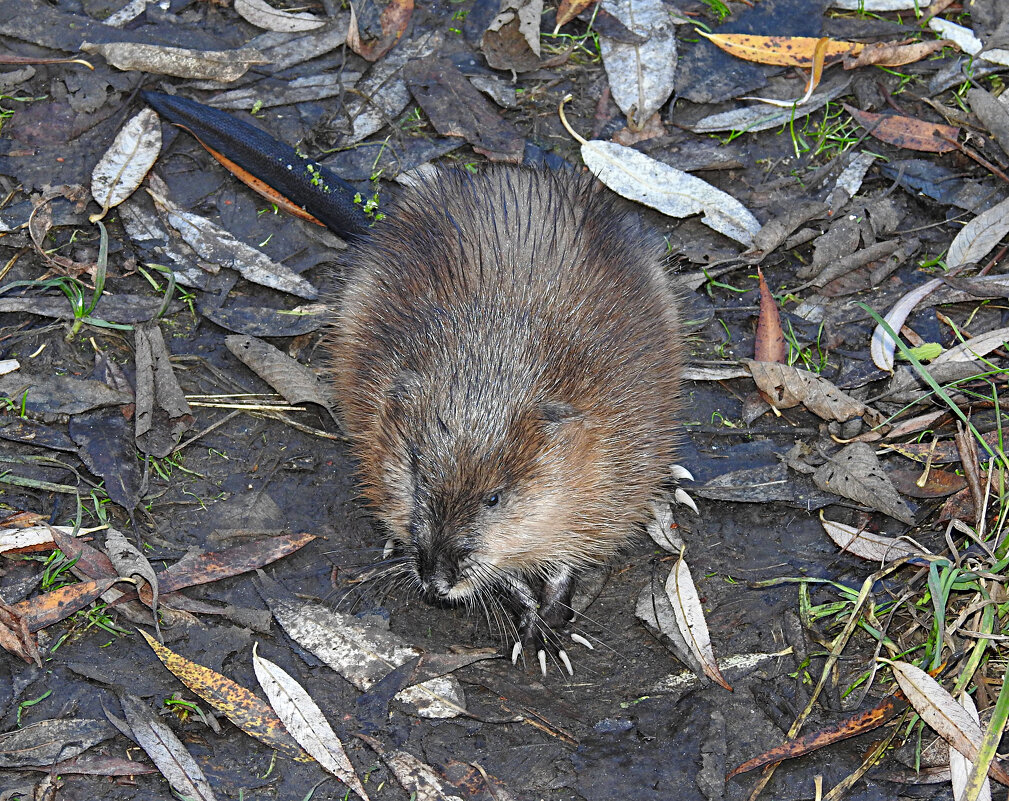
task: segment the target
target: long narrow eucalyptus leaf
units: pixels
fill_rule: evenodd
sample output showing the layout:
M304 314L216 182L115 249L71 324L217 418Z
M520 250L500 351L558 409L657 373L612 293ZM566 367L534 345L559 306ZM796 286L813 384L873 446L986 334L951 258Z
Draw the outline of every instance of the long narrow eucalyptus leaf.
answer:
M901 340L886 321L879 314L863 302L857 303L892 337L898 348L913 366L916 371L931 388L949 407L969 429L973 435L984 448L992 459L998 458L962 410L952 400L944 390Z

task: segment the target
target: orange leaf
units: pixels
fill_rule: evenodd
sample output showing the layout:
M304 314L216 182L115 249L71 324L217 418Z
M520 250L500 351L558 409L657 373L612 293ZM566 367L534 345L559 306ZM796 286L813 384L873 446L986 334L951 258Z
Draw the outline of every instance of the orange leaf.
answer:
M755 361L766 362L786 363L787 349L781 325L777 302L768 288L761 270L758 266L758 274L760 301L760 305L755 344Z
M955 145L946 140L956 140L959 134L959 128L945 125L926 122L915 118L898 115L889 115L866 112L843 104L848 113L874 137L882 141L896 146L918 151L942 153L955 149Z
M24 618L29 631L35 632L61 621L92 603L117 582L124 580L117 577L82 582L66 586L20 602L11 606L12 611Z
M815 732L810 732L793 740L787 741L743 763L728 773L727 778L730 779L740 774L765 765L800 756L844 739L852 737L877 728L907 706L907 701L900 695L890 695L880 701L875 707L847 718L835 725Z
M376 61L384 55L399 41L409 22L414 8L414 0L388 0L382 12L380 18L382 33L379 38L362 39L357 20L356 9L357 4L351 4L351 15L346 40L349 47L360 56L370 62Z
M598 0L561 0L557 9L556 18L555 33L561 27L569 22Z
M815 37L763 36L744 34L708 34L696 28L697 33L707 38L720 48L737 57L749 61L767 64L810 68L814 65L816 49L819 39ZM865 46L859 43L829 40L824 49L824 58L833 58L849 55L857 55Z
M296 761L312 763L312 759L293 739L270 706L249 690L217 672L189 660L163 646L143 630L138 629L163 664L193 692L227 717L246 733Z

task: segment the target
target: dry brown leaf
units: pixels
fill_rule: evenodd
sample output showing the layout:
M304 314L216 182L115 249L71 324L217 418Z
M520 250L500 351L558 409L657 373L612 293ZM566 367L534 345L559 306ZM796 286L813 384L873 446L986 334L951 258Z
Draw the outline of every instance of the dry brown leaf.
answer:
M869 508L878 510L909 525L914 524L914 514L893 486L882 467L871 446L863 442L856 442L847 446L833 456L813 474L813 479L818 488L855 501Z
M848 113L875 138L892 145L917 151L943 153L955 149L955 141L959 135L959 128L951 126L928 122L907 116L892 114L880 114L862 111L847 104L842 104Z
M361 38L356 10L359 3L351 3L351 14L349 27L347 33L347 43L353 51L369 62L375 62L387 53L401 38L410 20L414 7L414 0L386 0L385 6L382 10L380 17L381 35L376 38Z
M785 363L787 358L787 347L781 325L777 302L767 286L762 270L758 266L758 274L760 305L754 349L756 362L766 362Z
M844 56L844 69L848 70L864 66L874 65L891 67L900 66L916 62L924 59L947 46L956 46L954 41L947 39L942 39L933 41L919 42L878 42L866 44L860 53L854 54L848 54Z
M824 419L842 422L861 416L871 426L879 425L883 418L879 412L840 390L829 381L811 372L790 366L768 362L744 361L760 391L771 399L772 404L779 409L791 408L801 403L810 411Z
M592 5L599 0L561 0L558 6L556 16L556 25L554 31L555 35L558 30Z

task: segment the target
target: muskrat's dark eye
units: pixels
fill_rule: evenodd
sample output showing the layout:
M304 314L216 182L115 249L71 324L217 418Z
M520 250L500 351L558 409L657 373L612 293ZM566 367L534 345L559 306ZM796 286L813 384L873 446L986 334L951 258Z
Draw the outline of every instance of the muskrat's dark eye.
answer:
M484 502L487 507L492 507L497 506L500 500L500 494L496 492L485 497Z

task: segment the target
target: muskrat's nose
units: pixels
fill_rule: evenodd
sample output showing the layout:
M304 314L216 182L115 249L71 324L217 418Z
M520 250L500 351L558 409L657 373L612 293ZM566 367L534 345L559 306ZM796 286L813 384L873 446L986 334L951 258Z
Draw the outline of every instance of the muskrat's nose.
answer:
M457 566L454 561L440 554L433 554L429 553L422 556L418 563L418 572L421 582L422 594L426 602L436 604L444 602L448 597L456 580Z

